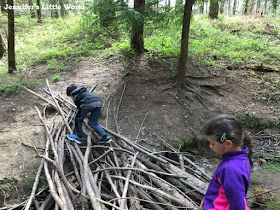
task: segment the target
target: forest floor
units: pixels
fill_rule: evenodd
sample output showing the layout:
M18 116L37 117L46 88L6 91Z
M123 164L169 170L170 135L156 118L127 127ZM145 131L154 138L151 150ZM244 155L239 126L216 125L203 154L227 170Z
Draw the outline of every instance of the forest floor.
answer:
M60 72L61 79L57 82L50 84L53 91L66 97L65 91L67 86L74 84L85 86L89 89L98 83L95 93L103 99L104 103L103 115L100 121L102 125L115 130L113 115L117 116L117 121L121 134L128 137L146 147L151 148L156 151L165 149L162 142L163 139L173 145L179 142L197 141L196 138L205 121L212 117L222 113L233 115L244 122L253 124L255 119L262 119L270 123L279 121L279 111L277 98L268 98L263 90L274 86L272 81L280 81L280 75L276 72L255 72L242 67L230 70L215 67L203 68L195 66L193 61L189 61L188 68L188 83L192 86L187 90L177 90L172 79L172 59L157 55L156 59L145 54L140 56L118 55L107 57L105 53L95 57L87 58L81 61L72 62L72 72ZM44 139L45 135L43 127L38 117L34 105L42 109L47 104L23 90L17 95L1 97L0 104L0 135L0 204L13 201L13 202L26 199L29 193L23 191L32 186L33 178L39 164L40 159L36 157L33 147L43 148L45 144ZM275 146L273 142L265 145L263 139L255 139L252 144L255 151L255 167L252 172L252 184L249 192L251 196L255 186L265 190L270 190L280 186L279 178L280 172L269 168L259 167L257 163L259 157L278 157L279 144ZM46 87L45 78L50 79L55 72L48 70L47 64L38 67L30 68L23 77L31 75L40 83L33 88L34 91L43 95L47 95L42 89ZM197 163L206 162L205 169L212 172L217 161L211 153L201 148L188 147L185 149L197 155ZM258 130L258 134L265 134L270 135L279 133L278 129L272 128ZM280 197L280 189L273 192ZM256 129L251 129L251 134L256 135ZM49 119L53 120L53 115L49 114ZM271 83L267 87L267 82Z

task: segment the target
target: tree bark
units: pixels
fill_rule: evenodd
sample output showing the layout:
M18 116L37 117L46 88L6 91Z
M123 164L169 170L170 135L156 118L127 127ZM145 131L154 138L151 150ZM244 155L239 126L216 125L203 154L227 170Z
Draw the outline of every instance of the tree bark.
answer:
M35 16L35 10L34 9L30 9L31 18L35 18L36 14ZM32 8L33 4L32 0L28 0L29 7L30 5Z
M219 5L217 0L210 0L210 4L209 17L211 19L217 19L218 17L218 15Z
M221 2L220 3L219 7L219 11L222 15L224 12L224 8L225 2L223 1Z
M136 52L140 53L144 52L145 48L144 47L144 16L145 0L135 0L134 3L134 10L135 10L140 13L140 18L136 20L133 20L132 25L132 29L131 44L132 50L133 48Z
M277 4L277 0L273 0L272 2L273 12L274 13L276 14Z
M6 51L5 44L2 34L0 32L0 60L2 58Z
M185 0L184 12L183 21L182 32L181 45L181 49L178 66L177 67L177 73L175 78L178 84L178 87L183 87L184 84L185 86L186 76L186 66L188 58L188 49L189 39L190 23L192 11L192 7L194 2L194 0Z
M9 10L8 11L8 72L11 74L15 72L16 70L15 52L15 42L14 25L14 11L15 10L11 9ZM8 0L7 2L9 6L13 6L13 0Z
M249 4L249 0L245 0L244 7L244 15L247 15L249 10L248 11Z
M59 18L59 14L57 9L52 9L51 12L51 17L54 18ZM56 5L57 5L57 2L59 1L55 0L51 0L51 4Z
M234 0L233 9L233 15L236 15L236 12L237 0Z
M59 0L59 4L61 7L60 13L61 17L65 17L67 13L63 5L64 4L63 0Z
M261 4L260 0L257 0L256 3L256 13L260 13L260 4Z
M2 12L6 12L6 10L4 8L6 4L6 0L1 0L0 5L1 3L1 10Z
M38 23L41 24L42 23L41 10L41 0L37 0L36 4L37 4L38 9L37 9Z

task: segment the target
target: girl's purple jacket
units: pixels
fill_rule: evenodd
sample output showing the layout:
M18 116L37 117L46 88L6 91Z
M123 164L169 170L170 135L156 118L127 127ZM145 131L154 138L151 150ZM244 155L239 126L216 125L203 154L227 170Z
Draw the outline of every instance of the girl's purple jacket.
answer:
M245 210L249 209L246 204L246 197L247 193L250 183L250 163L247 155L248 151L248 148L245 149L228 153L222 156L222 160L217 167L217 168L209 185L204 198L202 199L205 203L203 209L208 210Z

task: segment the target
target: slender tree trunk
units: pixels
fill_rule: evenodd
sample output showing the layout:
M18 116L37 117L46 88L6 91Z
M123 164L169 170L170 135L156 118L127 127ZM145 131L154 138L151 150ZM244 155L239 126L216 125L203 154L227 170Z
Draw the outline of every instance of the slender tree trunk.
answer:
M276 13L277 5L277 0L272 0L273 13Z
M30 9L31 18L35 18L35 10L34 9ZM30 5L32 8L33 4L32 0L28 0L29 7Z
M204 2L199 2L199 13L202 14L204 13Z
M224 9L225 3L223 0L221 3L220 1L219 9L219 13L223 14L224 13Z
M134 20L132 24L132 31L131 46L135 51L141 53L145 50L144 47L144 16L145 0L135 0L134 3L134 9L140 13L141 15L141 17L136 21Z
M234 0L233 5L233 15L236 15L236 10L237 0Z
M214 0L210 0L210 3L209 16L210 19L216 19L218 18L218 14L219 6L218 1Z
M244 7L244 15L247 15L248 14L249 0L245 0Z
M186 79L186 68L188 57L189 34L190 28L190 24L192 11L192 7L194 2L194 0L185 0L184 12L183 21L182 31L181 46L181 50L178 64L177 68L177 72L175 78L179 87L183 87L185 85Z
M0 60L2 58L6 51L5 44L2 34L0 32Z
M63 5L64 4L63 0L59 0L59 4L61 7L60 13L61 17L65 17L66 13L66 11Z
M4 8L6 4L6 0L1 0L0 5L1 3L1 10L2 12L6 12L6 10Z
M8 72L11 74L15 72L16 70L15 53L15 42L14 25L14 11L15 10L11 9L9 10L8 11ZM7 2L9 6L13 6L13 0L8 0Z
M231 13L231 0L228 0L228 15L232 14Z
M260 0L256 0L256 13L260 13L260 4L261 4Z
M265 0L264 7L264 13L262 14L267 14L267 6L268 0Z
M250 14L252 14L255 3L255 0L250 0L249 13Z
M41 0L36 0L37 2L36 1L38 9L37 10L38 22L39 24L42 23L41 10Z
M57 9L52 9L51 12L51 17L55 18L59 18L59 14ZM57 0L51 0L51 4L56 5L57 5Z

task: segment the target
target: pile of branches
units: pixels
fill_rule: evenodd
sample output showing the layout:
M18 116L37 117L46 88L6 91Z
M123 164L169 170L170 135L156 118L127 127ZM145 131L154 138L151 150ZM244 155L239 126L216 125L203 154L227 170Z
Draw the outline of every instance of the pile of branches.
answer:
M88 209L100 210L107 209L154 209L158 210L165 209L197 209L202 197L205 193L210 177L197 167L187 155L176 150L165 142L164 143L177 158L171 159L165 156L160 152L154 152L136 143L114 131L104 128L111 136L113 141L109 144L102 145L98 143L98 138L94 132L85 122L84 125L84 137L83 144L79 145L77 143L68 141L65 137L67 133L73 133L72 127L76 109L75 105L61 96L53 93L47 80L47 87L46 91L50 97L46 98L26 88L25 89L46 101L57 110L57 117L62 118L62 122L56 123L54 119L51 123L47 123L46 114L46 109L40 110L36 107L38 115L46 130L46 144L44 152L36 150L37 154L42 158L40 166L38 170L30 197L24 204L25 209L61 209L65 210ZM40 176L44 175L48 184L47 188L48 196L40 200L40 192L36 194Z

